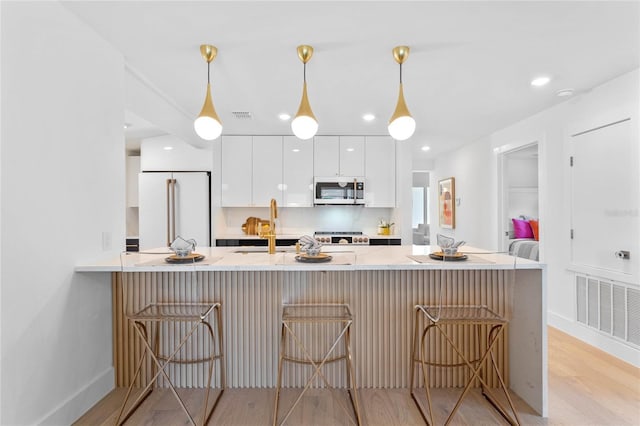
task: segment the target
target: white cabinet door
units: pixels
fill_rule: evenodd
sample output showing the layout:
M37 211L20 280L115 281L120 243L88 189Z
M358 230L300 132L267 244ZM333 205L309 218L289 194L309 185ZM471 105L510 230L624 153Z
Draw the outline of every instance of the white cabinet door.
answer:
M311 141L304 141L292 136L285 136L283 143L283 175L284 181L283 202L283 206L290 207L313 207L313 172L314 146Z
M365 140L364 136L340 136L339 167L339 172L341 176L353 176L357 177L365 175Z
M366 139L366 147L365 160L366 166L365 175L366 179L365 184L365 207L395 207L396 203L396 191L395 142L391 137L383 136L368 136Z
M250 206L252 202L252 136L222 136L221 175L221 205L224 207L243 207Z
M282 204L283 172L282 141L282 136L253 136L253 167L252 190L252 206L265 207L269 207L271 198L276 199L277 203Z
M314 176L328 177L339 176L340 170L340 163L339 159L340 149L340 138L337 136L316 136L314 139Z

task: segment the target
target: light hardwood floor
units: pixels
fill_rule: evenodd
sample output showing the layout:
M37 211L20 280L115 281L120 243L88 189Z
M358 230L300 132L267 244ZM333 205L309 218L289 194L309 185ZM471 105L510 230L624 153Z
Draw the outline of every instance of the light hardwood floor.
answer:
M549 419L541 419L515 395L515 401L522 423L530 425L640 425L640 369L620 361L553 328L549 328ZM236 425L267 425L271 423L274 393L273 389L228 389L224 394L209 424ZM364 423L370 425L423 425L422 419L406 389L364 389L359 392ZM349 407L346 392L335 391L333 397L328 391L310 390L287 422L292 425L345 425L353 423L344 411ZM186 418L171 394L166 389L153 392L126 424L165 425L188 424ZM478 390L474 390L465 400L453 422L459 425L490 425L506 423L485 401ZM112 425L126 389L117 388L76 421L75 425ZM435 389L433 395L435 415L442 422L457 396L458 389ZM191 411L198 414L203 401L201 391L181 390ZM284 390L280 410L281 415L297 395L297 390Z

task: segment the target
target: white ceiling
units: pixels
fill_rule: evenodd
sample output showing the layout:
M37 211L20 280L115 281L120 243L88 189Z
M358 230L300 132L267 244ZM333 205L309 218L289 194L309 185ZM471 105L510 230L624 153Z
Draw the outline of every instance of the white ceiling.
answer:
M397 99L399 71L390 50L401 43L410 46L411 53L402 70L407 103L418 125L411 140L416 154L432 158L565 100L554 95L560 89L573 88L578 94L639 66L640 38L640 2L628 2L520 2L397 2L333 2L323 1L273 2L157 1L123 2L70 1L63 4L123 53L127 63L177 105L176 113L196 117L203 103L206 84L206 65L199 52L199 44L208 43L218 46L218 56L212 64L213 99L224 126L223 134L291 134L289 123L278 120L278 114L285 111L294 116L300 100L303 67L296 54L296 45L311 44L316 52L306 68L310 103L320 125L319 134L384 134ZM551 84L542 88L530 87L530 79L541 74L552 76ZM232 111L251 111L252 120L234 119ZM370 124L361 120L364 113L375 113L377 119ZM418 149L425 144L432 148L427 154ZM143 118L145 111L134 111Z

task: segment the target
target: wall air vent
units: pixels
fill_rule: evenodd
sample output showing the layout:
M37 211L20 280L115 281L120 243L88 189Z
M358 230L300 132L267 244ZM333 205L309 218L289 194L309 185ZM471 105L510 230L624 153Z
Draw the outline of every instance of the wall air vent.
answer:
M232 111L234 118L241 120L251 120L252 118L252 113L247 111Z
M625 284L596 277L576 274L575 278L576 292L576 321L633 346L640 347L640 290Z

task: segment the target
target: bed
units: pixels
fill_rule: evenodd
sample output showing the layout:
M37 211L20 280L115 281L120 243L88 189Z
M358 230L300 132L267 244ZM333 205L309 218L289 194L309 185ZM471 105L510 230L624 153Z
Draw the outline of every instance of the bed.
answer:
M526 238L522 238L518 239L513 239L509 240L509 254L519 257L537 261L539 260L539 241L534 239Z

